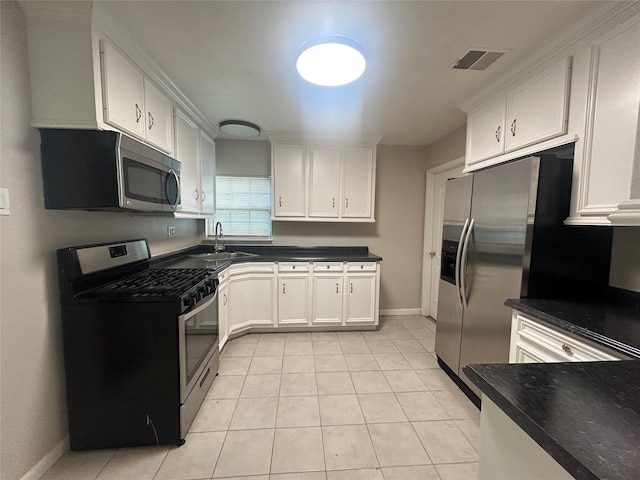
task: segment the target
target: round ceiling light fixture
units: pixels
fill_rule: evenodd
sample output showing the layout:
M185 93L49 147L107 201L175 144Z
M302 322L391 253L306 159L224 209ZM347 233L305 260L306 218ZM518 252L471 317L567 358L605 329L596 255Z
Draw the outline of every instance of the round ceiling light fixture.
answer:
M261 132L260 127L250 122L239 120L226 120L219 123L219 130L223 133L227 135L239 138L254 138L259 136Z
M298 73L307 81L318 86L339 86L348 84L360 78L366 69L366 61L361 47L354 41L347 37L337 35L333 35L305 43L299 50L296 66Z

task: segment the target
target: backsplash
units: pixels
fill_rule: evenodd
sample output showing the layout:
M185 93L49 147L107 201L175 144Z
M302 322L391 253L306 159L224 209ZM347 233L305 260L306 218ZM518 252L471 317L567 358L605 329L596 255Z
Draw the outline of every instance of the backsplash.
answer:
M638 292L640 292L640 227L614 227L610 278L609 282L610 286Z

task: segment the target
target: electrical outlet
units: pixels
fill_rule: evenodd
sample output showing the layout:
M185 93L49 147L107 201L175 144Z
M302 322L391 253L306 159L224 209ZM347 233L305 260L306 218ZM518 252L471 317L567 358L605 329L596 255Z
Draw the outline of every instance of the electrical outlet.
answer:
M170 225L168 226L167 227L167 234L168 238L170 238L175 237L176 233L176 229L175 225Z

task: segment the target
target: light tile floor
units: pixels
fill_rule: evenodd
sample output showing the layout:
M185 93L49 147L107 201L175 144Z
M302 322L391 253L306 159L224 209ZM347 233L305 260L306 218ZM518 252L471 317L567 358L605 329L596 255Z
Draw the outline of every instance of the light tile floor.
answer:
M435 325L430 319L414 315L381 317L381 326L376 332L334 332L250 334L230 341L223 350L219 373L181 448L166 446L66 453L40 480L205 480L476 480L479 434L479 412L437 365L434 352Z

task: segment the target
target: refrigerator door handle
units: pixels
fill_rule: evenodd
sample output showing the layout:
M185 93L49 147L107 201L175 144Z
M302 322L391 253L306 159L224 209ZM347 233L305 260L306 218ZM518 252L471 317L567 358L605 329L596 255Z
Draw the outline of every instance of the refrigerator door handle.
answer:
M463 245L462 250L462 258L460 262L460 288L460 295L462 302L463 310L467 310L467 299L466 278L467 270L468 250L468 246L471 235L473 228L475 219L472 218L469 225Z
M469 223L469 218L467 218L463 227L458 244L458 251L456 255L456 259L454 273L457 296L460 307L463 307L463 304L461 292L461 280L460 276L461 258L461 247L463 244Z

